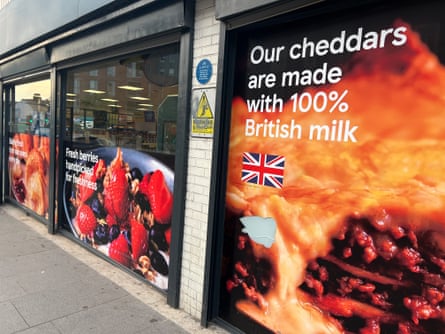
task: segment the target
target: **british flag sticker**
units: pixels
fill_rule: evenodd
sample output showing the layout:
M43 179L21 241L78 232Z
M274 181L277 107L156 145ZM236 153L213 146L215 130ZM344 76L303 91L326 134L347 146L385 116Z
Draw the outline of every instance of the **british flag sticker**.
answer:
M281 155L267 154L259 153L245 152L243 153L242 172L241 180L244 182L259 185L272 187L281 189L283 186L285 161L285 157Z

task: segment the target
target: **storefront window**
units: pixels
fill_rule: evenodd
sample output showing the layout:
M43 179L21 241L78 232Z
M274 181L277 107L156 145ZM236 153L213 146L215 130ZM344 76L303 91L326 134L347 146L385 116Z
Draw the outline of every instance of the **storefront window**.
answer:
M15 85L6 88L7 95L10 102L9 139L9 160L8 169L10 190L9 195L18 202L32 210L38 215L48 218L48 207L49 161L50 151L49 139L50 125L49 121L50 115L50 80L46 79L29 83Z
M282 23L241 32L237 37L227 168L223 256L221 271L219 316L247 333L433 333L443 331L445 266L444 235L445 133L444 116L445 66L444 3L440 1L406 2L340 15L329 13L329 17L312 17L306 21L284 19Z
M175 157L178 81L178 49L176 45L152 50L142 55L134 55L74 69L67 73L65 154L65 196L66 226L77 237L121 264L131 269L162 289L167 289L168 283L171 214L173 199L174 161ZM167 72L165 59L169 59Z

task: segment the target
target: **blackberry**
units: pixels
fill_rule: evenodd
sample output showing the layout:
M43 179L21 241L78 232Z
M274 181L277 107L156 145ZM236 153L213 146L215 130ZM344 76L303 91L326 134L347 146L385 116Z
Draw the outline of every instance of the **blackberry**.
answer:
M109 241L109 228L107 224L97 224L97 225L94 231L94 239L95 243L100 245L107 244Z

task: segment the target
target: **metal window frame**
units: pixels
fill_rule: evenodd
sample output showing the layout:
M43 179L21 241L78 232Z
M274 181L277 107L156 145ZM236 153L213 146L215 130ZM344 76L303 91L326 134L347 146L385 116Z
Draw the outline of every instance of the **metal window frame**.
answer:
M48 68L44 70L35 71L13 78L11 78L1 83L2 100L2 115L3 119L2 124L3 128L2 149L2 159L3 163L2 168L2 197L3 202L7 202L14 203L22 208L26 213L47 226L49 231L52 231L53 219L51 212L54 212L54 201L51 202L51 198L54 198L53 184L53 180L55 176L53 171L49 166L49 177L48 194L49 198L48 219L37 214L32 210L21 204L9 196L10 185L9 184L8 165L9 145L8 141L9 137L9 121L12 110L10 109L11 105L11 99L14 99L14 94L10 95L6 94L9 92L14 92L14 87L21 84L34 82L45 79L50 80L50 86L51 84L51 69ZM53 92L51 89L50 104L50 108L54 108L54 99ZM50 131L50 147L53 147L55 140L54 136ZM54 127L53 118L54 109L50 109L51 111L50 127Z
M61 112L64 108L63 94L66 90L66 75L68 71L78 67L110 60L118 57L139 54L150 49L170 45L175 43L179 44L179 56L178 109L177 124L184 124L177 127L177 135L175 159L174 196L172 222L172 235L170 253L168 288L166 294L168 304L175 308L179 307L183 231L185 210L186 185L188 152L189 121L190 115L190 96L187 92L191 91L191 53L192 47L191 32L187 31L180 33L174 32L165 36L148 39L121 46L117 49L109 50L64 62L58 65L57 80L60 91L58 95L60 119L59 130L59 152L63 152L65 116ZM63 195L64 164L59 162L59 176L58 183L59 203ZM111 263L117 265L101 253L87 247L87 249ZM84 246L67 231L57 229L64 235ZM59 206L57 214L61 217L65 214L63 208ZM129 270L125 270L136 277L141 278Z

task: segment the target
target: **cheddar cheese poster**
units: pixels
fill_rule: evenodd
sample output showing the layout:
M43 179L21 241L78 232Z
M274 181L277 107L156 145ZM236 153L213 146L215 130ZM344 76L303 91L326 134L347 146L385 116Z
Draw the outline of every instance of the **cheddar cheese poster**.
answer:
M439 0L419 3L388 4L342 15L326 15L279 23L239 34L236 50L228 157L225 208L225 230L220 297L220 316L245 331L287 333L443 333L445 318L445 194L445 41L443 17L445 7Z

